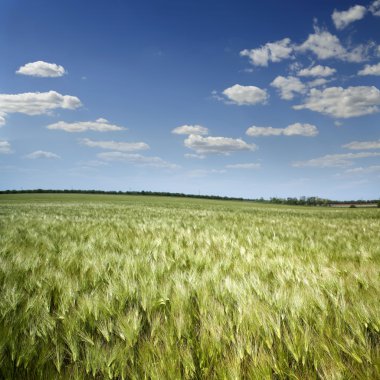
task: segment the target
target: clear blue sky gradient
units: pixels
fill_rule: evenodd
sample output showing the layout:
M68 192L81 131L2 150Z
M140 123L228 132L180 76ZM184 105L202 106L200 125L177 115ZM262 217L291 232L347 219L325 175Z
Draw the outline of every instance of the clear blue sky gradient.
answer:
M0 155L0 189L28 189L35 188L167 191L249 197L268 197L318 196L336 199L374 199L380 196L380 148L353 150L342 146L354 142L378 142L380 138L380 112L353 117L341 118L308 109L297 110L292 107L306 102L310 88L288 100L283 99L270 83L278 76L296 76L304 83L316 78L299 76L290 66L296 63L303 68L321 65L336 69L331 81L316 88L322 90L327 87L374 86L380 90L380 75L357 75L365 66L380 63L380 16L375 16L368 10L362 19L350 23L342 30L336 28L331 17L334 10L344 11L357 4L369 8L373 1L320 0L316 1L194 0L107 1L91 0L78 1L4 0L0 6L0 94L16 94L53 91L79 98L83 106L73 110L55 109L48 114L36 115L6 112L4 125L0 127L0 140L10 143L10 149ZM242 50L259 48L267 43L289 38L294 46L300 46L314 31L314 25L339 38L341 44L349 50L361 44L366 46L366 58L359 63L335 58L321 59L311 52L294 52L293 57L263 66L253 65L248 58L239 54ZM183 125L201 125L209 129L209 136L239 139L259 147L255 150L236 151L229 154L206 153L202 159L184 157L197 152L183 144L187 136L172 133L173 129ZM126 153L159 158L173 165L148 165L125 160L105 160L100 153L114 151L84 145L81 140L86 138L96 141L143 142L149 145L149 150ZM269 96L267 104L241 105L233 104L223 95L223 91L236 84L266 89ZM111 123L128 129L119 131L70 133L63 130L48 130L46 126L61 121L69 122L92 121L103 117ZM311 124L319 128L317 136L248 136L245 131L253 125L263 127L284 128L294 123ZM45 78L15 74L21 66L37 60L62 65L67 72L63 77ZM296 164L329 155L360 153L379 153L370 157L356 158L337 166ZM52 152L60 158L27 158L35 151ZM260 164L253 169L227 167L236 164Z

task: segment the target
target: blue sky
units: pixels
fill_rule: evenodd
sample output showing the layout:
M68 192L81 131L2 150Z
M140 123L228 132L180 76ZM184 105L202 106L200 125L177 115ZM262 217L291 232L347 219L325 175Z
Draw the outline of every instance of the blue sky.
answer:
M63 189L144 190L254 197L320 196L336 199L372 199L380 197L380 1L227 1L223 0L183 1L48 1L4 0L0 7L0 48L3 54L0 69L0 189L54 188Z

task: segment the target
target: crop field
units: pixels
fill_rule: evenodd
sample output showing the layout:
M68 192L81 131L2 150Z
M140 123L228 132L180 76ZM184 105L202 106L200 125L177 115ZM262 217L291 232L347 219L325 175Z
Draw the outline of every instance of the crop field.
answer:
M25 195L0 195L0 379L322 379L380 379L380 209L339 209L278 206L242 202L139 196L120 196L23 194Z

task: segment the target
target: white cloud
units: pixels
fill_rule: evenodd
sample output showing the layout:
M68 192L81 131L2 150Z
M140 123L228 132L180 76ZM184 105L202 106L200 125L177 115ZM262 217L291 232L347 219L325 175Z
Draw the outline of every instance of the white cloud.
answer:
M261 103L264 104L268 101L269 96L266 90L255 86L242 86L236 83L235 85L224 90L223 93L232 103L239 105L252 105Z
M296 73L301 70L303 66L302 65L301 63L296 61L297 62L293 62L288 65L288 68L289 72L294 73Z
M192 134L203 135L207 135L208 133L208 129L202 126L198 125L184 125L174 128L172 131L173 134L189 135Z
M364 141L358 142L360 141L354 141L348 144L342 146L345 148L353 150L359 150L376 149L380 149L380 140L376 140L378 141Z
M373 75L380 76L380 63L373 65L365 65L365 67L357 73L359 74L357 75L364 76L369 75Z
M285 77L281 76L277 76L270 85L278 89L282 99L289 100L293 99L295 93L304 93L306 89L305 85L298 78L291 76Z
M340 11L334 10L333 14L332 15L332 19L336 28L340 30L344 29L346 26L355 21L362 19L365 15L367 11L367 9L363 6L359 5L355 5L347 10L348 11Z
M258 163L241 163L239 164L232 164L226 165L226 168L231 169L238 169L251 170L255 170L260 168L262 164Z
M310 34L305 42L297 47L297 50L303 52L311 51L320 59L326 59L333 58L351 62L363 62L367 57L367 46L360 45L348 52L341 44L338 38L327 31L315 27L315 34Z
M236 139L224 137L204 137L197 135L189 135L184 142L185 146L195 151L196 153L201 155L213 153L227 155L233 152L240 151L252 151L257 148L255 144L249 144L244 141L240 139Z
M357 153L353 153L337 154L327 155L313 159L305 161L300 161L293 163L293 167L318 167L322 168L331 167L344 167L348 166L353 165L353 160L363 158L376 157L380 156L380 153L362 152Z
M86 138L81 140L81 143L89 147L92 147L104 149L115 150L123 152L130 152L135 151L146 150L150 148L149 145L143 142L127 142L105 141L96 141Z
M58 159L61 157L56 154L51 152L39 150L37 151L35 151L25 156L26 158L31 159Z
M37 62L28 63L21 67L15 72L19 74L31 76L38 77L61 77L67 73L63 66L58 65L54 63L50 63L42 61L35 61Z
M328 83L330 81L324 78L317 78L317 79L310 81L306 83L307 87L312 88L324 85Z
M326 31L323 31L316 28L315 33L309 35L306 41L297 48L302 52L305 52L309 50L313 52L320 59L325 59L335 57L337 58L345 55L346 51L340 43L339 39L337 37Z
M204 159L207 157L204 155L195 154L189 153L184 154L184 157L187 158L194 159L192 158L197 159Z
M299 71L297 75L302 77L306 76L319 77L325 77L330 76L336 73L336 69L327 66L317 65L310 68L306 68Z
M346 60L352 62L362 62L369 59L369 53L373 48L374 50L375 43L374 45L373 41L370 41L365 44L361 44L349 51L347 51L347 56Z
M11 147L11 145L8 141L4 140L0 140L0 154L8 154L12 152Z
M309 137L313 137L318 135L318 130L316 126L309 124L294 123L285 128L261 127L253 126L247 129L246 134L253 137L264 136L277 136L281 135L290 136L296 136L296 135Z
M314 30L302 44L298 45L292 44L289 38L266 44L256 49L246 49L241 51L239 55L249 57L251 63L256 66L268 66L268 62L279 62L285 59L294 58L294 53L300 52L304 53L310 51L314 53L319 59L327 59L332 58L352 62L362 62L368 58L368 50L373 48L373 41L346 49L341 43L338 37L323 29L315 25ZM360 18L364 17L367 8L360 6L355 6L344 12L334 12L335 18L339 25L348 25L348 23L359 19L359 14L363 13ZM300 66L297 62L295 65L291 65L290 69L295 71ZM325 76L332 75L325 71L319 76ZM305 69L301 71L306 73L309 69ZM379 16L380 14L380 4L379 6ZM318 64L318 68L323 67ZM317 77L317 68L315 71Z
M380 16L380 0L375 0L371 5L369 8L370 12L375 16Z
M223 96L219 95L218 91L214 90L211 93L211 97L216 100L220 101L225 102L226 100Z
M11 113L21 113L29 115L35 115L48 114L53 110L59 108L72 110L82 106L81 102L78 97L67 95L61 95L59 92L52 91L40 93L41 92L13 94L0 94L0 109L2 118Z
M5 117L0 114L0 127L4 125L5 125L6 121Z
M253 49L246 49L240 52L240 56L248 56L252 64L258 66L268 66L268 62L279 62L284 59L287 59L292 57L293 48L291 44L291 40L288 38L283 38L285 39L274 42L267 43L259 48Z
M81 132L88 131L88 130L101 132L125 130L126 128L112 124L107 120L103 118L99 118L94 121L89 121L75 122L69 123L62 121L48 125L47 128L53 130L63 130L67 132L74 132L72 133Z
M154 157L144 156L140 154L136 154L120 152L104 152L97 154L98 158L108 161L119 161L128 162L137 165L142 166L146 166L159 168L163 168L174 169L179 167L178 165L170 163L164 160L159 157Z
M318 131L317 127L313 125L305 123L294 123L285 128L283 134L286 136L292 136L297 135L301 136L312 137L317 136L319 132Z
M329 115L338 118L346 118L370 114L378 112L380 103L380 90L373 86L357 86L355 87L349 87L345 89L341 87L331 87L321 90L315 89L311 89L305 103L300 105L293 106L295 110L307 109Z
M346 170L345 173L350 174L366 174L380 172L380 165L371 165L373 166L365 167L358 167Z
M6 113L23 113L29 115L36 115L45 114L54 109L59 108L72 110L81 106L81 102L77 97L68 95L62 95L54 91L50 91L42 93L38 92L32 93L10 94L0 94L0 107L2 112Z
M265 136L278 136L283 134L283 128L264 127L252 126L247 129L246 133L247 135L252 137Z

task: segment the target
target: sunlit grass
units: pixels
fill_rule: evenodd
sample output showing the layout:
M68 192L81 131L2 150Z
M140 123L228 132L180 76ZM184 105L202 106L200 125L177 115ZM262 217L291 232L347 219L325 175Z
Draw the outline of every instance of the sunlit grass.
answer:
M380 210L343 210L265 206L251 203L122 196L4 196L0 198L0 378L11 379L328 379L380 379Z

